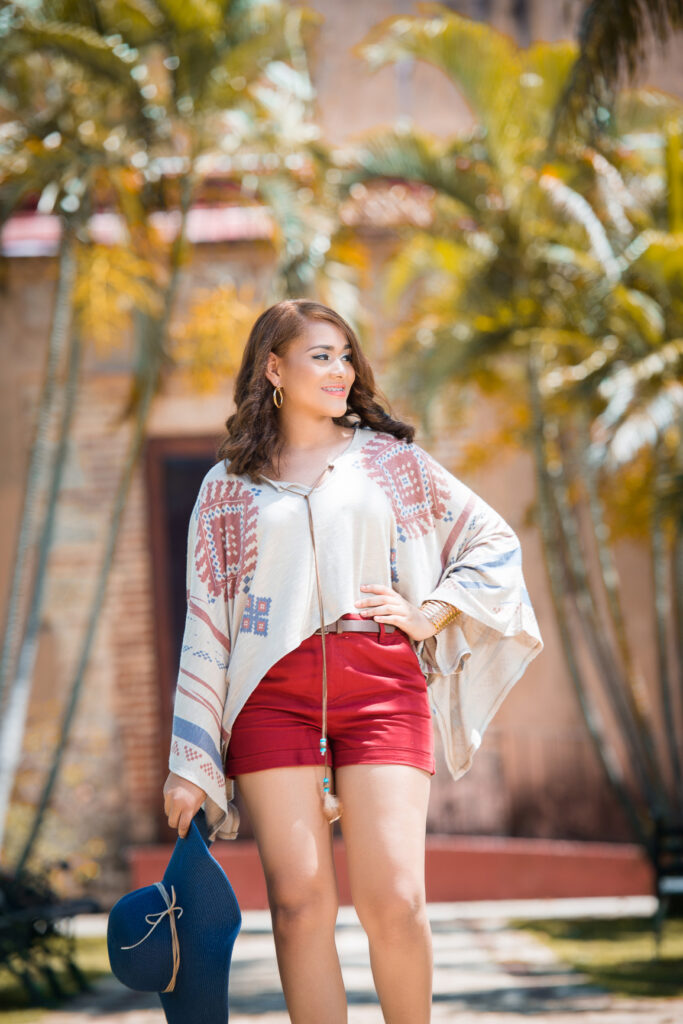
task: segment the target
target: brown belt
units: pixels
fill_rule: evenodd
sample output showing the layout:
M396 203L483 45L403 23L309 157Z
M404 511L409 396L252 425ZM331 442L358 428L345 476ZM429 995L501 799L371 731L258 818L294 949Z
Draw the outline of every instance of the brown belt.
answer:
M325 627L325 634L335 633L338 634L344 632L380 632L380 624L372 619L348 619L340 618ZM384 629L387 633L394 632L398 627L385 622ZM312 635L322 635L322 629L318 628Z

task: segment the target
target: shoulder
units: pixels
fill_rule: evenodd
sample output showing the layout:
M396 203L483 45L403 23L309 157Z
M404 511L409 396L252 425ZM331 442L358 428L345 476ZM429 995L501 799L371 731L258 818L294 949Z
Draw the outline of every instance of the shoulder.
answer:
M197 513L204 509L221 505L232 502L239 502L249 504L254 504L261 490L247 475L237 475L228 472L224 462L220 461L210 468L204 477L200 486L195 503L195 509Z
M381 466L387 471L398 470L402 467L412 466L430 470L443 469L429 453L418 444L395 436L391 434L363 427L360 446L361 461L367 470L372 466Z

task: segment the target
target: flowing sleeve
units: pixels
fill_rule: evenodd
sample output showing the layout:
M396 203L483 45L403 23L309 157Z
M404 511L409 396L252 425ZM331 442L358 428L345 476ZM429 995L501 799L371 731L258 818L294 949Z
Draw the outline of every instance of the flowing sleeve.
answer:
M501 515L427 453L417 449L425 477L432 481L432 530L424 536L423 564L430 567L422 579L418 602L431 599L444 601L459 609L462 613L439 633L417 645L417 655L426 674L432 706L442 737L446 760L452 776L457 779L470 768L486 728L509 691L544 646L523 575L521 544L516 534Z
M216 557L213 532L205 528L203 496L207 488L203 483L191 514L188 532L186 581L187 609L175 697L169 765L170 770L200 787L207 794L204 804L210 838L236 838L239 822L238 810L232 803L233 783L225 778L223 756L228 736L222 724L222 716L227 693L227 676L231 646L227 595L224 587L215 586L211 566Z

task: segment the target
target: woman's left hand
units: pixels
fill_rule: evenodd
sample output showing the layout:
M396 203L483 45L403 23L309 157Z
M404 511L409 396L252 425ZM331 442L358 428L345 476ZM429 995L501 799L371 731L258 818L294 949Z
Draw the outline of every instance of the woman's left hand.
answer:
M390 587L378 584L361 585L360 589L369 595L354 603L363 617L372 617L375 621L395 625L405 632L412 640L418 642L435 634L436 630L434 625L426 615L416 606L411 604Z

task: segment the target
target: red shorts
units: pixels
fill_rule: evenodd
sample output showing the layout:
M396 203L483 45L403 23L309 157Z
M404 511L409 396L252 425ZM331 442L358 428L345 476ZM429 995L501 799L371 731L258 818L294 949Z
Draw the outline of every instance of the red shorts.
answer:
M407 635L399 630L388 634L381 623L381 632L352 632L326 634L326 652L328 687L328 764L333 767L355 764L409 764L435 774L433 727L425 677ZM324 759L320 752L322 713L322 669L321 636L312 635L272 666L255 688L234 722L226 756L225 771L228 777L271 768L302 765L323 765ZM361 618L354 614L343 618Z

